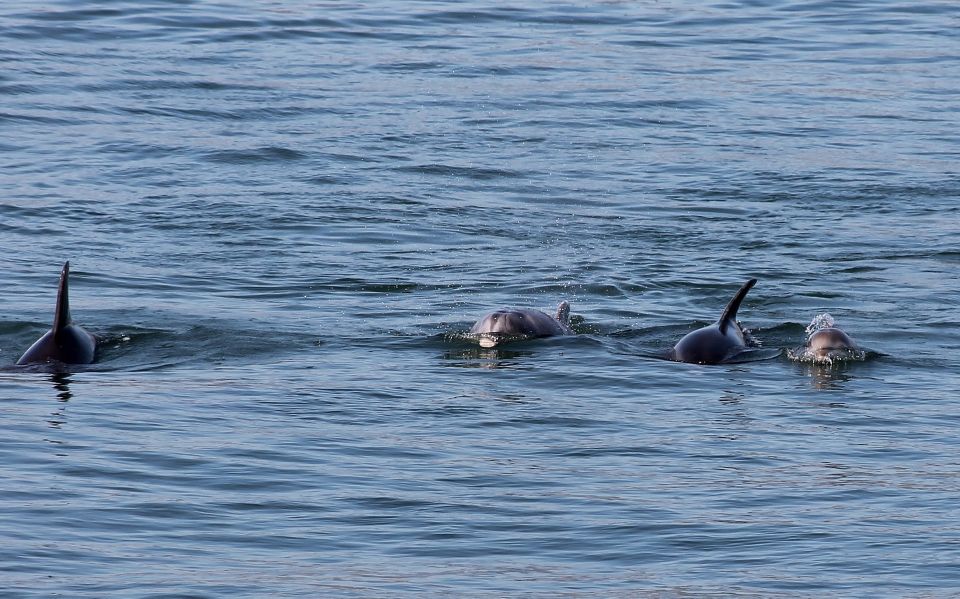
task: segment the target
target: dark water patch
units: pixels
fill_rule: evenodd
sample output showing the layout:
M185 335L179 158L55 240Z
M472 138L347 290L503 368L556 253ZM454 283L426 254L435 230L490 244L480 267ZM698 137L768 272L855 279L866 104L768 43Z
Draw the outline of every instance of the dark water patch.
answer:
M198 43L221 42L270 41L309 39L332 39L350 33L350 25L342 21L321 17L294 19L283 19L265 15L256 21L213 19L195 23L185 29L205 30L214 35L209 39L196 38ZM164 26L168 24L168 19L152 19L152 24ZM245 30L234 32L238 29Z
M553 415L548 412L541 412L524 416L506 417L498 419L484 420L477 418L472 418L464 425L469 428L509 428L524 429L532 427L546 426L551 428L556 427L562 429L569 428L586 430L604 426L611 423L603 420L584 416L576 417ZM420 413L444 416L490 416L490 412L485 405L481 406L471 404L467 406L448 406L435 410L422 411ZM506 397L499 399L520 403L529 403L529 400L519 397ZM523 352L511 352L515 355Z
M84 124L86 122L79 119L36 114L18 113L0 112L0 122L6 122L15 124L20 123L31 123L35 124L64 126Z
M224 150L208 153L204 159L214 162L220 162L230 164L248 164L264 162L285 161L299 160L306 157L305 154L292 149L280 147L265 147L251 150Z
M129 79L119 79L102 82L77 85L77 89L82 91L99 92L136 90L159 91L189 91L193 90L217 92L222 91L268 91L270 87L246 83L190 79L188 73L182 73L183 79L159 78Z
M342 277L325 281L323 285L315 290L324 293L338 293L342 292L355 293L388 294L404 294L418 292L439 292L452 289L459 289L460 285L456 282L451 282L444 284L435 284L412 281L395 281L371 280L346 277Z
M39 86L35 86L20 84L4 84L0 86L0 95L10 95L33 94L39 93L43 90Z
M557 67L537 65L509 66L499 65L494 65L490 66L457 66L450 69L450 76L461 78L488 77L522 77L526 78L546 75L558 71ZM565 71L571 71L568 67Z
M644 447L646 446L626 447L600 446L602 447L578 447L557 451L551 450L551 452L562 457L581 458L604 457L612 455L617 456L655 456L669 454L675 450L659 447Z
M485 10L442 10L418 13L416 20L425 23L461 24L478 25L503 22L514 23L521 21L528 12L519 8L509 7L503 7Z
M122 9L102 8L70 9L57 10L49 8L42 10L29 13L22 13L13 17L26 18L38 21L51 21L55 22L64 21L68 22L73 21L80 21L95 20L106 17L106 18L121 16L127 13Z
M427 164L423 165L395 168L394 170L407 173L433 175L460 178L464 178L481 181L504 179L523 178L523 174L515 171L491 168L457 166L440 164Z
M171 32L179 30L214 31L228 29L257 28L261 22L252 18L238 18L235 14L229 17L206 13L188 12L179 14L158 14L139 16L130 16L126 20L132 24L149 24L160 30Z
M180 120L201 121L238 121L283 120L299 116L314 111L314 109L301 106L294 105L290 106L276 106L230 110L216 110L193 108L156 107L120 107L118 111L139 116L143 115L147 116L168 117Z
M434 61L427 61L425 62L406 62L386 63L375 67L385 72L414 73L421 71L429 71L446 68L447 64Z
M148 116L171 117L190 120L206 121L211 119L224 120L242 120L246 117L236 112L218 111L201 109L155 108L145 108L141 107L131 108L127 107L120 110L136 116L144 115Z
M57 41L83 43L88 43L97 41L112 42L122 38L131 40L145 37L141 34L129 31L117 30L110 28L87 27L60 25L21 25L7 29L7 34L10 38L28 41L40 40L47 41Z
M228 16L197 11L193 14L158 14L127 18L127 22L135 24L145 24L166 35L188 36L197 44L245 41L317 39L368 38L403 41L415 40L424 37L408 30L415 21L388 18L383 14L379 19L355 18L333 18L313 15L301 18L279 18L276 12L248 11L250 18L238 18L234 15ZM342 10L331 14L348 14ZM354 10L360 7L350 7Z
M304 182L322 187L327 186L337 186L348 185L352 183L352 179L353 178L335 175L316 175L303 179Z
M119 154L127 158L141 160L155 158L169 157L173 155L186 153L186 149L181 147L156 145L129 141L116 141L99 144L98 151L108 154Z

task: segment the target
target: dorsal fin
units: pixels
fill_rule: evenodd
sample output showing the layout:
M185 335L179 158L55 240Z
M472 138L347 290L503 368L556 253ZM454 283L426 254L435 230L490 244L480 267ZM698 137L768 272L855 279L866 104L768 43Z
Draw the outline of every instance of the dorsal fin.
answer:
M725 334L727 328L731 322L735 322L738 310L743 300L749 291L756 283L758 279L750 279L745 283L730 301L724 310L717 324L722 335Z
M570 314L570 306L569 302L565 301L561 301L557 309L556 318L559 322L565 326L569 326Z
M63 267L60 278L57 301L53 325L53 330L55 333L61 330L71 323L69 307L68 289L69 261L66 261Z

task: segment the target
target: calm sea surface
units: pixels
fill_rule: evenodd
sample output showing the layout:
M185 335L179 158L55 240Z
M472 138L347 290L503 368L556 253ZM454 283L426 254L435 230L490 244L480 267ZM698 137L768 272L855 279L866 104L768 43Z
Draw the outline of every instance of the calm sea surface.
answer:
M61 1L12 0L0 4L0 594L3 598L421 596L473 597L800 596L950 596L960 592L960 6L950 1L555 2ZM658 357L689 330L712 322L737 288L749 277L759 278L739 316L774 357L738 364L695 367ZM71 260L73 318L103 339L99 361L64 372L13 366L24 349L50 326L60 267ZM462 335L483 312L506 305L551 310L563 299L572 302L576 335L484 350ZM789 359L812 317L827 311L871 353L864 361L812 366Z

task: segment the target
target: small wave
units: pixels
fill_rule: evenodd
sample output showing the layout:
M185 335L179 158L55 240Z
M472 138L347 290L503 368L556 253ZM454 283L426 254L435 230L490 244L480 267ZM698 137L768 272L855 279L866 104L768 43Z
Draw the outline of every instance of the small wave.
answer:
M493 333L452 332L443 334L443 341L450 343L463 343L476 344L483 348L495 348L507 343L525 341L536 338L531 335L515 334Z
M409 173L461 177L477 180L487 180L505 178L518 178L523 177L522 173L506 169L474 167L466 167L438 164L425 164L416 166L400 167L394 170Z
M303 153L287 148L272 146L250 150L230 150L213 152L209 153L206 157L209 161L236 164L241 164L263 162L298 160L304 157Z
M853 362L861 362L866 360L871 353L861 349L843 349L831 350L824 353L812 351L806 347L799 347L792 349L788 349L787 354L790 359L797 362L809 364L836 365Z

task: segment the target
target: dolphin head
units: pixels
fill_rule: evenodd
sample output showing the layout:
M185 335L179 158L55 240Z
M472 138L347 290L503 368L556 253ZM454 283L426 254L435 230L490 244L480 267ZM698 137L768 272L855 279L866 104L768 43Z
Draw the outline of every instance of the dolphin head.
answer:
M477 335L481 347L493 347L504 341L569 334L568 327L553 317L539 310L527 309L501 309L487 314L474 324L469 333Z
M857 348L856 344L851 337L842 330L836 327L831 326L818 329L809 335L807 342L807 350L820 358L826 356L831 352L841 350L852 350Z

